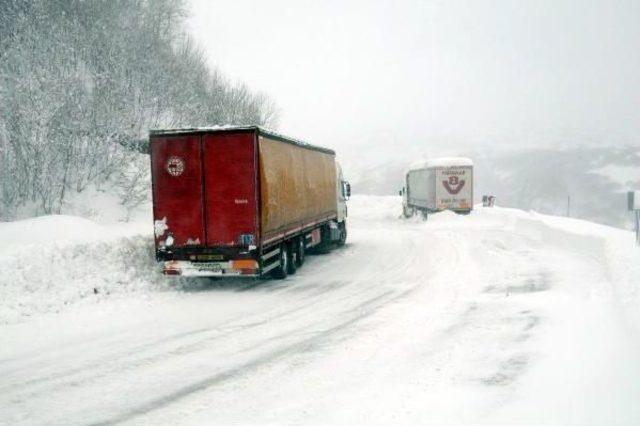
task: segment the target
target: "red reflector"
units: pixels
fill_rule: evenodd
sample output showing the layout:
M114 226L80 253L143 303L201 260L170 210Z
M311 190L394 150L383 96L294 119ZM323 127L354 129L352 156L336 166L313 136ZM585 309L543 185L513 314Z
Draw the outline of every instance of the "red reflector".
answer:
M165 275L181 275L181 271L177 269L165 269L164 272Z
M256 261L252 259L241 259L239 260L233 260L232 263L232 268L235 269L241 269L239 270L248 269L257 269L257 265L258 266Z

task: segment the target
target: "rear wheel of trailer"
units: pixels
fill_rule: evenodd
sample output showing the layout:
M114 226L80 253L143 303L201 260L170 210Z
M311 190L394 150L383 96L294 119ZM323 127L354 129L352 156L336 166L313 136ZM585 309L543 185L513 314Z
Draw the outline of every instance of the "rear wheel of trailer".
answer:
M304 264L306 255L306 251L305 236L302 236L297 239L296 244L296 249L295 253L296 257L296 264L299 268L300 267Z
M295 250L296 250L295 245L295 241L291 241L287 243L288 248L287 249L287 257L288 255L287 264L287 271L288 275L292 275L296 273L297 269Z
M279 264L276 268L272 270L271 275L274 278L279 279L283 279L287 277L289 269L288 263L289 261L289 252L287 248L287 244L283 242L280 246L279 261L278 259Z

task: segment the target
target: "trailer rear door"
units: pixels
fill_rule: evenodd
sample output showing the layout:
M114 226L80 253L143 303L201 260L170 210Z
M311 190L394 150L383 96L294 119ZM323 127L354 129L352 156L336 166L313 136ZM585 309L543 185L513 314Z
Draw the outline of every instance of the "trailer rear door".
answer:
M160 228L161 232L156 232L156 242L165 241L170 233L174 239L173 247L203 245L205 241L205 231L202 199L203 189L200 135L186 135L184 136L161 136L153 138L151 145L151 154L153 181L154 219L157 224L164 221L164 225L156 226L156 231Z
M468 210L472 209L473 203L473 171L472 167L466 166L453 166L449 167L436 168L436 203L439 210L451 209L454 210Z
M211 133L203 136L203 157L205 190L206 240L208 246L243 246L256 245L258 240L257 173L256 162L257 164L256 135L254 131L229 133Z

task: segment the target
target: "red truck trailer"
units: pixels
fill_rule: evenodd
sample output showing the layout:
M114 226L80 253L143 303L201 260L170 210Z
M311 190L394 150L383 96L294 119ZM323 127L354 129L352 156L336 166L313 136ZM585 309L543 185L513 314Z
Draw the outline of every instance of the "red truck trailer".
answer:
M170 275L197 276L262 276L266 274L282 279L303 264L306 252L313 247L325 251L333 246L344 244L347 236L346 219L346 200L350 194L349 184L345 182L333 150L312 145L253 126L155 130L150 131L150 142L156 259L163 264L164 273Z

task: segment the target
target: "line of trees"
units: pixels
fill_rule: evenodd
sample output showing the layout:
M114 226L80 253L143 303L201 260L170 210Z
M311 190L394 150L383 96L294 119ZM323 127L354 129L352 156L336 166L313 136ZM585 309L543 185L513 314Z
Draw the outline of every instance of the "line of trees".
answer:
M253 92L242 84L233 84L217 71L208 68L203 52L185 32L184 21L187 15L184 1L173 0L3 0L0 12L0 220L11 219L19 208L31 208L34 214L47 214L59 212L68 193L82 191L92 184L115 182L124 205L132 207L146 198L148 190L148 163L141 155L149 128L227 124L254 124L275 127L278 110L266 95Z

